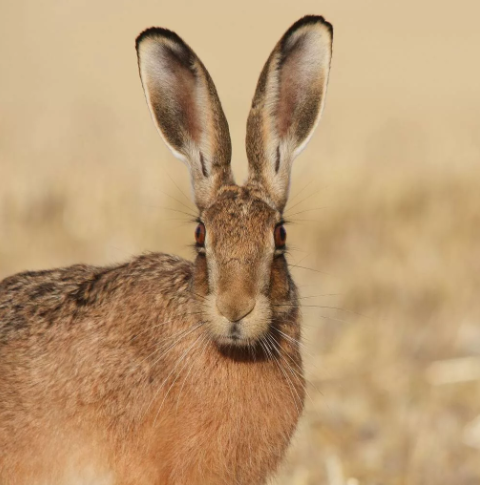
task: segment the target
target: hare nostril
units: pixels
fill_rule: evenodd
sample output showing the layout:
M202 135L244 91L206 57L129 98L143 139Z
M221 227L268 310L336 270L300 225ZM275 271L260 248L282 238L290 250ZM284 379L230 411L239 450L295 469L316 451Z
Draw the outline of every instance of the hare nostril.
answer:
M237 322L252 312L255 306L256 302L254 298L240 299L234 295L221 295L217 297L216 302L217 309L221 315L228 319L231 322Z

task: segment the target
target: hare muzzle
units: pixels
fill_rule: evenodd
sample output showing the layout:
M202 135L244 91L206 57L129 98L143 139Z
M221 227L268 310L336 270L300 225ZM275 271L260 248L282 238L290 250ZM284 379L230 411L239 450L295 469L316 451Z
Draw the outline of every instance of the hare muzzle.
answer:
M271 321L271 314L270 305L267 297L260 295L256 298L246 298L244 299L236 297L235 293L228 294L211 298L210 311L210 318L207 324L211 335L214 338L221 344L241 345L250 345L263 337L268 333Z

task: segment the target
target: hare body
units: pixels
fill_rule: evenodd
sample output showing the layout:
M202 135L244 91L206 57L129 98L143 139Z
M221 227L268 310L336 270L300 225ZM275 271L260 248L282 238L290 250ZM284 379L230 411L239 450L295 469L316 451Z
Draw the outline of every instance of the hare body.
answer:
M305 391L299 343L300 329L297 291L287 268L282 212L287 198L291 161L312 133L321 111L331 53L331 27L320 17L305 17L289 29L269 58L260 79L248 123L250 177L243 188L234 184L230 168L230 144L227 125L210 76L195 54L174 32L152 28L137 38L140 72L150 109L166 143L189 166L199 215L196 237L197 257L193 263L165 254L145 254L125 264L105 268L77 265L62 269L17 274L0 282L0 484L5 485L141 485L216 484L261 485L275 471L288 445L302 410ZM296 106L281 106L283 98ZM293 69L298 75L292 85Z
M191 262L161 254L151 254L113 268L78 266L53 271L21 274L4 280L1 285L0 316L2 335L0 373L0 441L2 448L0 459L1 483L35 484L80 483L103 484L260 483L282 454L295 427L303 396L303 381L290 373L298 403L284 398L292 392L276 361L258 359L255 365L220 352L213 342L198 339L202 336L195 313L198 302L190 291L195 267ZM298 348L285 346L284 353L299 363ZM160 344L164 355L156 352ZM181 345L171 345L181 338ZM184 315L178 315L180 304Z

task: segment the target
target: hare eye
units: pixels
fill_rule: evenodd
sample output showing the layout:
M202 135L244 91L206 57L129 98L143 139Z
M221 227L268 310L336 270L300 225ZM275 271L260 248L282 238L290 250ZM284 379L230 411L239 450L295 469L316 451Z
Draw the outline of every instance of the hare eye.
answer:
M195 231L195 237L197 246L203 247L205 242L206 229L203 223L199 223Z
M275 228L274 235L275 245L277 249L282 248L285 246L287 233L283 225L281 224Z

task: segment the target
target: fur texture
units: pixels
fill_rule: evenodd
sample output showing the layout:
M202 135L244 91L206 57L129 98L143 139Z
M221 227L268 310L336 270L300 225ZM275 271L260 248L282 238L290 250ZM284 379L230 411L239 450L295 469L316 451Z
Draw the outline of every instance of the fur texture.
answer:
M157 28L145 31L137 40L140 70L149 106L165 141L190 167L195 198L206 236L193 263L166 254L147 254L121 265L103 268L81 265L47 271L21 273L0 281L0 484L5 485L162 485L197 484L220 485L261 485L275 471L291 439L303 407L305 391L299 343L300 329L297 291L288 271L284 247L275 244L274 230L282 221L283 198L272 192L270 181L263 177L260 165L272 175L278 159L250 159L252 178L243 188L234 184L230 168L230 141L226 122L212 80L196 55L175 33ZM304 143L305 133L314 129L319 113L306 117L302 110L299 122L292 113L298 144ZM308 17L293 26L285 36L304 36L306 29L326 29L322 17ZM261 147L268 128L262 127L254 144ZM320 65L308 45L303 50ZM311 109L319 111L323 100L319 98ZM295 63L302 61L302 55L295 51ZM295 84L281 89L303 88ZM282 62L290 63L287 51ZM277 123L285 124L280 113Z

